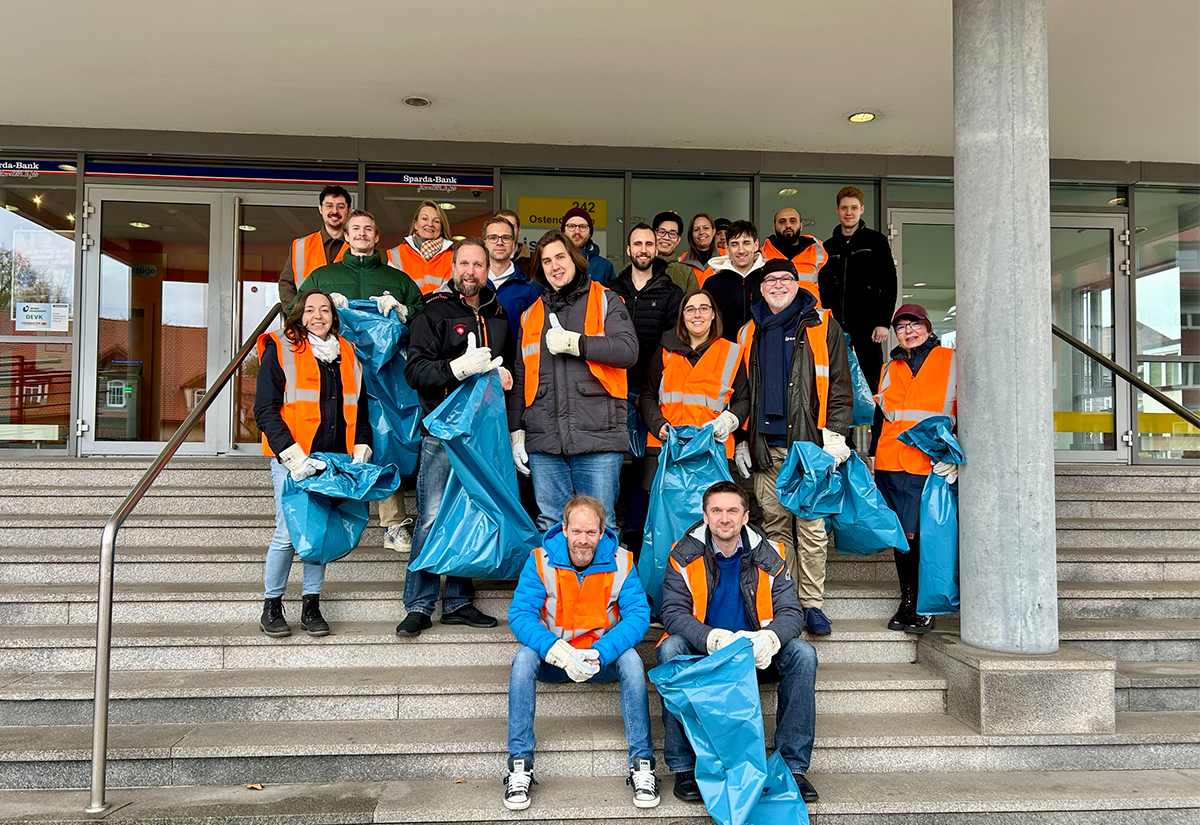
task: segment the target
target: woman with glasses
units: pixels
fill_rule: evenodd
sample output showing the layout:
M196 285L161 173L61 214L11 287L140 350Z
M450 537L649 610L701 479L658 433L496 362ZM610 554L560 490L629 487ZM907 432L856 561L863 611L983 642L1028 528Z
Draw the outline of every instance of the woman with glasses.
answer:
M746 370L739 345L723 337L722 319L711 294L704 289L690 291L684 298L675 327L663 334L660 347L650 361L638 402L638 408L648 427L646 458L643 485L648 490L656 473L661 446L671 426L711 426L716 440L725 444L727 459L734 456L734 433L750 412L750 399Z
M692 268L698 278L707 269L711 258L721 254L716 242L716 231L713 220L707 213L696 213L688 224L686 236L688 244L688 249L679 260Z
M920 502L926 481L931 471L953 482L957 479L957 464L942 462L935 464L920 450L901 444L899 435L922 420L937 415L946 415L954 423L956 419L956 362L954 350L941 346L923 307L906 303L895 312L891 324L901 345L892 350L890 362L882 368L879 391L875 398L880 411L876 416L875 482L888 504L898 515L909 542L909 553L894 551L901 596L899 608L886 626L890 629L923 635L934 627L934 617L916 614L920 552Z

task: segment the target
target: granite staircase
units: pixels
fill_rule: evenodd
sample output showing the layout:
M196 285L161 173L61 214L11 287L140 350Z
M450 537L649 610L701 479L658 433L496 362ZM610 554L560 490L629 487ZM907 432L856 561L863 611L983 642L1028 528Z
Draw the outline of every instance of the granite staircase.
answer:
M662 806L649 811L634 810L624 783L625 748L616 686L544 686L539 689L537 787L530 811L510 815L500 804L505 745L508 665L517 647L506 627L477 630L438 625L415 639L397 639L405 558L382 548L382 531L372 523L359 550L329 567L321 605L334 634L315 640L298 631L298 584L284 599L296 636L271 640L258 631L263 553L274 526L270 479L263 459L173 460L120 532L116 571L108 775L114 822L494 822L522 820L709 822L701 807L675 801L664 765ZM983 734L946 711L954 682L930 664L923 640L884 629L897 597L891 556L831 556L826 604L835 634L818 639L817 734L811 775L823 798L809 809L814 822L854 823L965 822L984 811L996 822L1192 822L1200 809L1200 468L1059 467L1058 471L1059 603L1062 642L1113 660L1115 730L1071 735ZM97 551L102 524L144 470L144 461L86 460L0 460L0 616L6 629L0 650L0 822L84 821L89 775ZM476 602L485 612L505 616L512 586L480 581ZM762 691L769 740L773 726L774 691ZM655 631L638 648L651 663ZM949 617L933 635L954 633L957 622Z

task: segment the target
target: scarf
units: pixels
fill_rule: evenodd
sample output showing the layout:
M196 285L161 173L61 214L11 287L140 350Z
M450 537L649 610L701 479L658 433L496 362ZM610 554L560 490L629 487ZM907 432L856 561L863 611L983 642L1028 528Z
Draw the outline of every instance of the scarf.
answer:
M339 336L331 334L324 340L309 332L308 338L308 342L312 349L314 356L320 361L324 363L331 363L338 359L340 353Z
M760 367L761 411L767 418L781 418L787 415L787 391L791 369L791 357L795 344L794 337L799 335L798 320L815 306L815 299L806 290L800 290L790 305L778 313L772 313L764 299L753 306L753 313L756 317L756 337ZM790 347L785 340L789 332L794 336Z
M431 260L442 248L442 240L440 237L421 242L419 249L421 256L427 261Z

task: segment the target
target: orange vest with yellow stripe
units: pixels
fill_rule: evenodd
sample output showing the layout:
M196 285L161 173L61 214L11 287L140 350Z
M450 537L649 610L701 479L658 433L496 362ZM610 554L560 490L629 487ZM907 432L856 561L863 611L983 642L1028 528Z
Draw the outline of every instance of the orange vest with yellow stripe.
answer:
M732 385L741 357L741 348L723 337L711 344L694 366L685 355L662 349L663 371L658 391L658 401L661 413L671 426L701 426L712 421L728 408L733 391ZM733 458L734 442L731 434L725 442L727 457ZM661 446L661 440L651 432L647 437L647 446Z
M296 286L298 290L305 279L318 268L327 264L322 233L318 232L293 240L291 249L292 263ZM335 263L342 260L349 246L343 239L341 247L333 261L327 263Z
M799 275L799 286L807 291L817 299L817 307L821 308L819 288L815 278L820 269L824 264L827 258L823 245L819 240L813 238L814 243L807 247L791 259ZM782 259L786 257L779 251L768 238L760 250L765 259ZM806 278L806 275L814 276L810 279Z
M953 424L956 420L956 354L954 349L938 346L929 352L917 374L913 376L908 364L898 358L883 367L879 391L874 397L885 418L876 452L875 469L889 471L905 471L915 475L929 475L933 464L924 452L899 442L900 434L923 420L936 416L948 416Z
M526 407L532 406L538 389L540 358L545 314L544 301L540 298L522 314L521 354L524 366L524 394ZM607 289L593 280L590 284L585 314L584 336L603 336L608 306L606 295ZM627 400L627 372L623 369L588 361L589 369L610 395L623 401Z
M827 337L830 314L828 310L820 309L819 313L821 320L819 324L806 327L806 335L814 362L814 378L819 404L817 427L822 428L826 427L830 377L828 344ZM755 329L755 320L749 320L738 333L738 342L742 350L742 358L749 373L749 362L752 342ZM743 422L743 429L747 429L747 422Z
M320 367L311 347L307 345L299 352L295 351L290 341L277 330L258 337L257 346L260 363L265 351L265 345L268 338L274 341L280 366L285 376L284 402L279 413L296 441L308 454L321 421L320 396ZM343 414L346 426L346 452L351 454L354 448L359 395L362 382L362 370L351 344L339 335L340 363L339 368L342 387ZM264 455L275 456L264 434L261 441Z
M416 284L423 294L430 294L445 284L451 278L452 264L451 242L443 239L443 249L428 261L406 240L399 245L386 251L386 260L389 265L406 273Z
M621 619L618 601L620 592L633 567L633 556L628 550L617 546L615 558L616 570L592 573L581 577L574 570L553 567L545 548L539 547L534 552L537 571L545 589L546 597L541 613L542 623L554 634L578 649L587 649Z

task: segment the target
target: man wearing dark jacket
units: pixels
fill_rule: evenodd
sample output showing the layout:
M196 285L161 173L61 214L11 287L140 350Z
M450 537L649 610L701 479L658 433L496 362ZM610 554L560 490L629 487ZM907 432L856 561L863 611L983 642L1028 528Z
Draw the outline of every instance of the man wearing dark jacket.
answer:
M851 344L872 391L877 392L883 361L883 344L887 341L890 322L896 303L897 282L895 262L886 236L867 227L862 219L864 194L857 186L846 186L837 192L837 208L839 224L825 243L828 260L820 272L818 280L822 303L851 337Z
M507 315L514 342L520 331L520 316L541 295L542 289L531 281L526 273L515 264L513 257L516 246L517 232L508 219L498 215L483 223L483 239L488 249L488 284L496 293L497 299Z
M750 319L751 307L760 299L761 270L766 261L759 249L758 230L751 221L739 220L729 225L725 248L726 253L710 259L708 268L699 278L699 286L712 294L723 323L724 337L735 341L739 329Z
M813 746L816 714L815 701L816 652L811 644L799 637L805 623L790 575L782 557L782 547L749 521L748 498L733 482L719 482L706 489L702 501L703 516L672 548L664 576L662 620L668 635L657 647L657 659L660 664L682 655L711 654L737 638L750 638L760 681L779 682L775 744L795 778L805 802L817 801L818 794L806 778ZM701 797L694 775L695 755L678 722L663 703L664 759L675 776L674 795L686 801L699 801Z
M587 264L587 271L592 281L606 285L614 276L614 269L611 263L602 255L599 247L592 239L594 231L594 221L592 216L586 209L577 206L567 211L562 220L562 230L582 254Z
M825 636L832 631L822 608L828 538L823 519L799 520L781 505L775 491L777 475L792 443L805 440L821 446L839 464L850 456L846 441L852 418L853 403L849 368L842 329L827 310L818 310L816 297L799 286L798 275L790 259L773 259L760 270L763 300L752 306L752 319L739 332L739 341L746 349L751 402L746 439L737 445L734 458L739 472L746 479L753 473L755 495L763 512L763 526L769 536L785 546L787 563L798 588L808 632Z
M468 377L497 369L505 392L511 389L515 347L504 311L487 283L488 257L483 241L470 237L453 245L451 280L430 295L424 311L415 319L411 327L405 378L417 392L425 415L431 412ZM415 636L429 628L439 589L439 575L413 569L436 518L450 471L449 460L441 440L426 434L422 443L417 485L418 516L404 588L404 599L407 616L395 629L398 636ZM441 624L466 624L473 627L495 627L496 620L478 610L471 601L475 591L469 578L447 576Z

